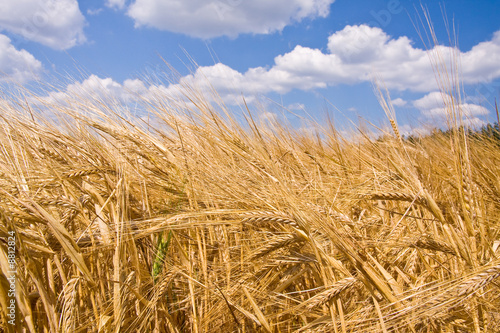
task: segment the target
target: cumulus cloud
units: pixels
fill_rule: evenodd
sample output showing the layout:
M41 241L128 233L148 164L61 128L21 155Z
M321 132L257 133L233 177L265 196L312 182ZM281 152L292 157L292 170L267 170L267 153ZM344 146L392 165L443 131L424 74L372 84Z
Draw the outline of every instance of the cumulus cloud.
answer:
M82 43L86 40L83 30L85 24L85 20L83 15L80 11L77 0L2 0L0 3L0 30L6 30L20 36L28 40L34 41L58 50L67 49Z
M490 82L500 76L500 30L494 33L492 40L488 41L482 42L472 47L470 51L461 54L462 70L463 80L468 83Z
M135 20L135 26L148 26L201 38L211 38L221 36L227 36L234 37L243 33L265 34L280 31L289 24L300 21L306 18L325 17L329 14L329 9L334 0L255 0L251 1L233 0L135 0L128 9L128 15ZM118 0L108 0L108 2L121 2Z
M417 127L407 124L403 124L405 125L398 125L399 130L402 135L405 136L425 136L431 134L433 129L435 129L435 123L434 125L428 124L424 124Z
M358 26L347 26L341 30L332 34L328 39L325 51L298 45L290 52L276 56L271 66L250 68L244 72L240 72L222 63L200 67L193 73L183 77L176 84L152 86L146 87L142 81L119 84L111 80L99 82L100 87L125 101L127 94L117 93L123 90L140 91L141 95L157 93L180 97L185 86L192 87L209 97L215 90L225 103L239 104L243 95L248 103L258 95L273 92L284 94L294 89L303 90L319 89L342 84L354 84L371 81L374 77L383 82L387 88L395 90L408 90L416 92L430 93L412 104L427 116L445 114L443 105L435 103L444 100L433 91L438 90L434 72L429 59L439 51L446 60L454 54L458 55L464 84L490 81L500 77L500 32L497 32L491 40L477 44L470 51L464 52L448 47L438 46L430 50L417 49L407 37L392 38L379 28L362 25ZM488 110L470 101L459 103L466 115L473 117L486 114ZM407 102L398 97L392 103L397 106L404 106Z
M87 14L93 16L99 15L103 10L103 8L99 8L95 9L89 9L87 10Z
M406 101L401 98L397 98L391 101L394 106L398 106L401 107L407 105L407 101Z
M18 50L11 44L11 40L7 36L0 34L0 80L13 80L19 83L22 83L37 78L42 70L42 64L31 54L25 50Z
M57 91L49 93L49 95L42 99L46 102L53 103L65 103L73 99L77 99L100 100L98 101L126 104L139 99L143 96L147 95L149 89L143 81L138 79L127 79L121 84L115 81L111 78L101 78L95 75L91 75L86 79L81 82L77 82L69 84L64 91Z
M488 109L480 105L461 101L456 101L453 97L448 94L436 91L425 95L425 96L412 102L413 106L420 110L423 116L429 119L440 121L444 121L450 113L452 107L457 112L459 112L463 115L468 126L476 127L484 124L484 121L479 118L480 116L484 116L489 113Z
M430 110L434 109L439 108L439 109L444 108L445 104L451 102L450 96L446 94L436 91L434 92L432 92L417 100L413 101L413 106L420 110Z
M263 112L259 114L259 118L262 122L270 124L277 122L278 116L276 113L270 112Z
M110 8L122 9L125 7L126 1L127 0L106 0L105 3L106 6Z
M480 82L488 82L500 76L500 32L496 33L491 41L480 43L467 52L461 52L450 47L438 46L430 50L415 48L407 37L392 38L379 28L361 25L359 26L347 26L329 37L327 45L328 52L324 52L319 49L297 46L290 52L275 57L273 65L269 68L259 67L251 68L241 73L223 64L219 64L198 68L194 74L184 77L181 81L206 85L208 81L218 91L224 94L260 94L269 92L286 93L293 89L308 90L343 84L353 84L370 81L375 77L383 82L390 89L424 92L434 91L438 89L433 68L430 60L438 51L444 59L450 59L454 53L459 57L464 83L469 84ZM396 100L396 105L403 106L404 100Z

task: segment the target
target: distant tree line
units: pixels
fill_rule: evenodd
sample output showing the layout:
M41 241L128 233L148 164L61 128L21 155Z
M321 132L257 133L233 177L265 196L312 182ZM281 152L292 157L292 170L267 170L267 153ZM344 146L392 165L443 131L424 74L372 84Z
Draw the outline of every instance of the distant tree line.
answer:
M489 123L483 126L478 129L474 129L470 128L465 129L466 134L471 138L482 140L488 139L495 142L500 146L500 131L499 122ZM453 129L443 129L437 128L431 131L430 136L441 136L450 137L453 133ZM416 135L409 135L405 136L405 140L414 143L418 142L420 137ZM461 127L460 130L464 130Z

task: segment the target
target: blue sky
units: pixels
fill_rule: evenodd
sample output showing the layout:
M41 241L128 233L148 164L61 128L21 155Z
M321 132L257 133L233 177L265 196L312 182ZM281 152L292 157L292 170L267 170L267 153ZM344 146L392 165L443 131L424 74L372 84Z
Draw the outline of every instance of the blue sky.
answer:
M58 100L76 93L107 94L126 104L138 96L146 98L156 93L176 95L178 87L163 59L179 72L180 81L208 91L208 83L219 91L221 97L228 106L242 104L241 95L254 108L265 106L268 117L280 117L284 107L293 113L284 112L292 122L298 121L292 113L300 115L308 114L321 121L327 110L340 125L361 117L379 125L386 118L373 91L372 78L377 76L389 89L403 132L427 123L443 124L443 104L429 59L435 49L432 44L427 51L412 21L423 31L416 14L422 14L420 3L428 8L439 40L444 45L449 45L446 27L443 21L443 8L451 27L455 23L465 95L460 102L472 123L477 124L497 120L492 103L500 94L500 0L413 1L395 0L253 0L2 0L0 7L0 80L5 84L21 83L29 87L40 81L48 84L43 94L47 99ZM446 59L452 49L443 47L440 52Z

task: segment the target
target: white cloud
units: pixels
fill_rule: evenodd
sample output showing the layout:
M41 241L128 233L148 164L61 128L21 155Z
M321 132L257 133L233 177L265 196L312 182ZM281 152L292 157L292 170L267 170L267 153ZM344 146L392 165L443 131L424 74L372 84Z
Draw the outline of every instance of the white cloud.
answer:
M87 14L93 16L99 15L103 10L103 8L100 8L96 9L89 9L87 10Z
M413 106L420 110L429 110L437 108L444 108L445 104L450 104L451 100L449 95L436 91L434 92L432 92L417 100L413 101Z
M289 24L300 21L306 18L325 17L329 14L329 7L335 0L254 0L250 1L242 0L135 0L128 9L128 15L134 19L136 26L148 26L164 30L181 33L200 38L211 38L221 36L227 36L234 37L243 33L250 33L265 34L280 31ZM107 0L115 2L120 0Z
M138 79L128 79L123 82L123 87L125 90L127 95L132 95L130 94L138 95L142 95L146 93L148 89L143 81Z
M104 102L119 103L126 104L139 99L148 93L148 89L142 80L136 79L131 79L125 80L122 85L110 78L101 78L95 75L92 75L81 82L76 82L68 85L64 91L58 91L52 92L41 100L50 103L65 103L74 99L86 99L89 101L98 100Z
M232 104L241 103L243 95L249 103L258 95L273 92L284 94L294 89L309 90L344 84L354 84L371 81L375 77L383 82L388 89L407 90L426 93L438 90L433 69L428 58L439 51L445 59L457 52L465 76L463 82L468 83L485 82L500 77L500 32L496 33L491 41L480 43L467 52L463 53L448 47L439 46L429 51L415 48L407 37L392 38L380 29L362 25L360 26L348 26L328 37L327 52L298 45L290 52L276 56L271 66L250 68L245 72L239 72L221 63L210 66L199 67L193 74L182 77L177 84L147 86L140 80L128 81L120 84L110 79L101 79L94 76L79 85L74 83L74 89L82 91L90 87L100 86L96 95L107 92L119 100L128 101L132 96L129 91L134 91L142 97L153 98L155 94L166 95L182 100L183 88L187 86L211 99L213 90L217 92L225 103ZM426 116L442 116L446 114L442 102L442 96L438 93L433 92L412 104ZM459 104L465 115L472 117L487 114L487 109L468 100ZM407 102L397 97L392 103L397 106L405 106Z
M484 122L477 117L486 115L489 113L488 109L480 105L469 103L462 101L456 101L453 97L448 94L439 92L432 92L419 99L412 102L413 106L420 110L425 117L432 119L441 120L446 119L447 115L452 111L452 107L456 111L460 111L470 124L478 125Z
M276 113L270 112L262 112L258 116L261 121L268 124L272 124L276 122L278 118L278 116Z
M439 51L443 59L449 59L456 50L450 47L438 46L428 51L412 47L412 42L406 37L392 38L380 29L362 25L360 26L347 26L342 30L331 35L328 40L328 54L319 50L298 45L292 51L275 57L273 65L269 68L259 67L251 68L241 73L223 64L219 64L198 68L194 74L184 77L180 82L192 82L207 87L209 82L221 94L231 94L237 97L242 93L248 95L275 92L283 94L293 89L308 90L343 84L353 84L370 81L375 77L380 80L390 89L424 92L439 90L430 58ZM463 83L488 82L500 76L500 31L491 41L480 43L467 52L458 54L464 76ZM402 106L405 101L396 98L395 105ZM491 74L485 77L486 72Z
M470 51L461 54L462 72L464 81L468 83L490 82L496 78L500 77L500 31L495 32L491 41L482 42L472 47Z
M127 0L106 0L105 5L110 8L122 9L125 7L126 1Z
M399 130L402 135L407 136L413 135L418 136L422 136L429 135L435 127L428 124L426 125L422 125L418 127L414 127L410 125L406 124L402 125L398 125Z
M0 3L0 30L6 30L29 40L37 42L58 50L67 49L82 43L86 40L83 30L85 23L84 17L80 11L76 0L2 0Z
M36 79L42 71L42 64L31 54L25 50L18 50L11 44L11 40L7 36L0 34L0 80L13 80L19 83L25 82L29 80Z
M379 58L383 49L380 47L388 42L389 38L381 29L370 27L366 25L356 26L351 26L347 25L343 30L333 34L329 37L327 46L330 53L335 54L345 63L361 63L370 58Z
M407 101L406 101L401 98L397 98L391 101L394 106L398 106L401 107L407 105Z
M291 110L305 110L305 108L306 108L304 104L300 103L291 103L293 104L289 104L286 108L286 109Z

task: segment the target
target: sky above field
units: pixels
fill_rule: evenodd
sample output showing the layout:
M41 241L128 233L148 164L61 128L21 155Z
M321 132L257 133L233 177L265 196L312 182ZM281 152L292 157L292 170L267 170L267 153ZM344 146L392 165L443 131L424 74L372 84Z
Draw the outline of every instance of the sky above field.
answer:
M461 103L472 124L495 122L494 99L500 95L500 0L410 1L384 0L154 0L2 0L0 4L0 80L4 86L18 83L37 88L40 81L57 87L44 86L46 98L56 100L75 93L112 96L120 103L127 104L141 96L146 97L159 93L176 94L180 83L193 85L204 91L215 88L224 102L230 107L242 105L242 95L251 108L265 108L264 117L278 118L284 115L293 122L307 115L321 121L327 113L340 124L363 119L378 124L383 123L384 113L373 90L373 81L376 77L390 92L399 122L405 133L424 124L442 124L444 112L442 101L431 60L436 58L435 47L426 35L427 28L420 4L426 6L431 16L443 59L451 59L450 37L456 45L464 91ZM175 76L169 66L178 71Z

